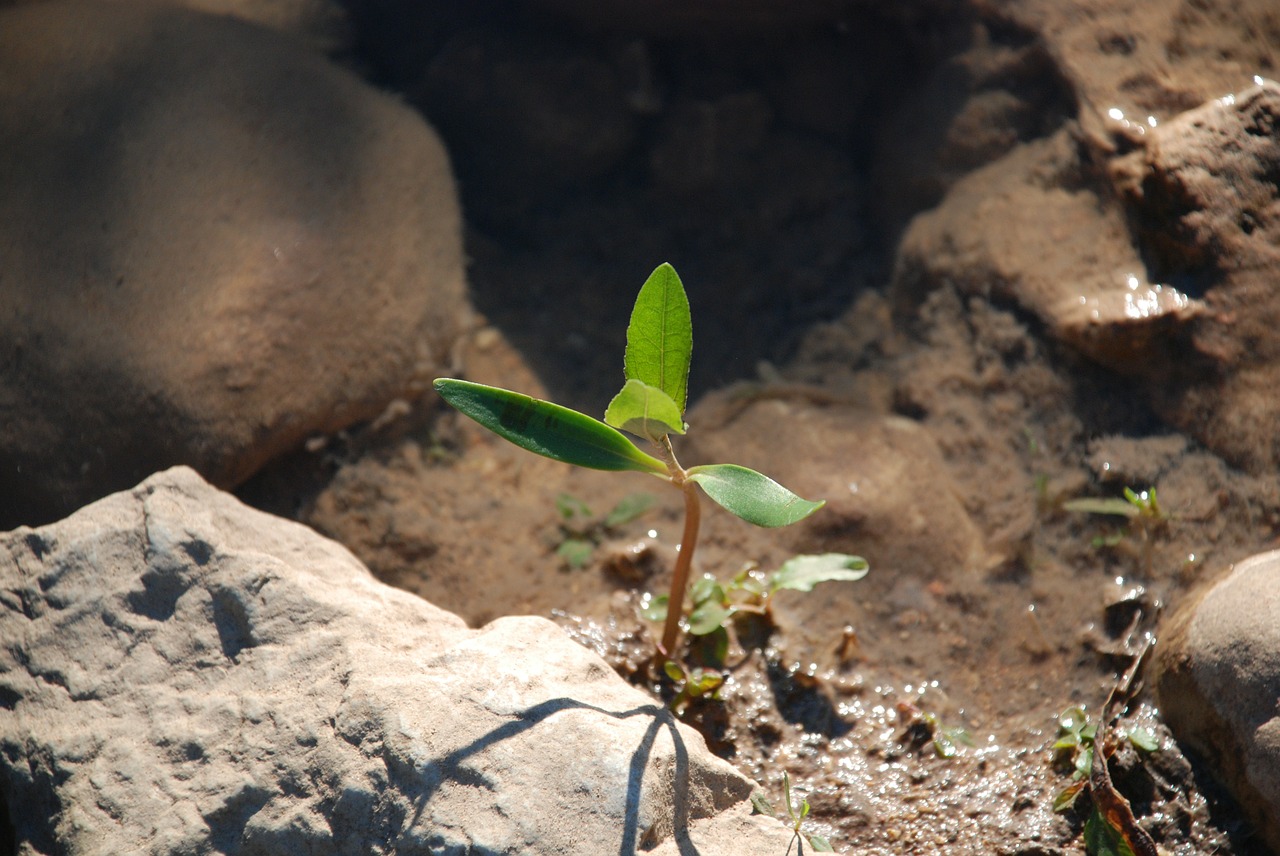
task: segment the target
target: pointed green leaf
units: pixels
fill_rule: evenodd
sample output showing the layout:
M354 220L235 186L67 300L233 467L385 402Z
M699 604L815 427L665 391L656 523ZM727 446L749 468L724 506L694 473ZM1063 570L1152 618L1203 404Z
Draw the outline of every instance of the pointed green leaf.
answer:
M824 505L824 501L813 502L803 499L771 479L746 467L729 464L696 466L688 470L689 478L699 484L712 500L743 520L762 527L777 527L789 525L803 519Z
M1063 508L1068 511L1080 513L1088 513L1128 517L1136 517L1140 510L1124 498L1081 498L1063 502Z
M811 849L815 852L835 852L832 846L826 838L818 835L811 835L809 838Z
M654 270L642 287L635 303L628 328L624 362L624 375L629 380L638 380L663 391L676 405L680 414L684 412L687 402L687 385L692 349L692 330L689 303L681 282L672 265L665 263Z
M622 498L613 508L604 519L604 526L609 527L617 527L633 521L642 516L653 507L655 501L653 496L647 493L633 493Z
M656 443L665 435L672 433L685 434L681 410L670 397L660 389L633 378L627 381L623 388L611 401L605 413L605 422L611 426L648 439Z
M831 581L857 581L868 574L868 563L861 557L846 554L828 553L826 554L796 556L786 562L770 579L770 591L787 589L809 593L819 583Z
M1083 838L1086 854L1090 856L1136 856L1122 833L1103 816L1095 805L1084 825Z
M455 379L441 378L434 382L434 387L445 400L465 415L507 440L525 449L562 462L589 468L615 471L628 470L664 474L668 471L661 461L643 452L617 430L582 413L548 402L507 390Z
M762 792L757 791L752 793L750 800L753 809L753 813L771 817L775 816L775 812L766 795Z
M698 605L691 611L688 618L690 635L703 636L712 633L723 626L730 616L729 610L721 603L709 600Z

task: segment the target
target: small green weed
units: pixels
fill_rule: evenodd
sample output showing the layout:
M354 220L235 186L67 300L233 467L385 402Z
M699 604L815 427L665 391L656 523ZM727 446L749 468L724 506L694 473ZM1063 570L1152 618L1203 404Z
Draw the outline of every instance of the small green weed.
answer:
M759 472L734 464L712 464L683 468L676 458L670 435L686 433L687 384L692 350L692 328L688 299L678 275L668 263L655 268L640 290L628 325L624 358L624 385L606 409L603 422L568 408L507 390L452 378L438 378L432 386L453 407L501 437L529 451L572 465L610 471L636 471L656 476L682 491L685 501L685 523L668 600L683 605L701 519L699 489L724 509L756 526L779 527L797 523L823 506L823 501L807 501ZM674 657L682 610L668 610L658 651L665 662ZM657 457L640 450L622 431L649 440Z
M939 758L948 759L956 755L960 744L973 747L975 743L970 733L962 727L945 725L937 713L923 710L909 702L899 702L896 707L905 728L905 738L916 747L921 747L927 743L931 744L935 753Z
M1054 797L1053 811L1064 812L1073 807L1081 792L1087 789L1094 762L1098 725L1093 723L1083 707L1073 706L1063 711L1058 718L1058 736L1052 747L1056 765L1072 771L1072 782ZM1116 733L1119 739L1126 740L1138 750L1148 753L1156 751L1159 747L1156 736L1148 729L1136 728Z
M1153 486L1140 492L1125 486L1122 497L1100 498L1080 498L1063 502L1063 509L1071 512L1123 517L1128 521L1127 526L1117 531L1107 532L1094 537L1091 543L1097 549L1118 547L1131 537L1137 539L1140 544L1145 568L1149 574L1151 568L1155 535L1173 519L1161 506L1158 500L1156 488Z
M654 497L647 493L635 493L625 496L603 517L595 515L587 504L580 499L569 494L563 493L556 498L556 507L560 517L558 527L556 552L571 569L579 569L589 562L596 548L612 530L640 518L654 506Z
M786 810L794 834L787 851L790 855L791 847L799 842L807 841L814 852L835 852L827 839L821 836L805 834L802 830L803 822L810 812L810 806L806 798L801 798L798 804L793 801L791 786L789 775L784 771L783 778L784 798ZM760 814L787 822L778 815L765 795L759 791L751 795L751 801L754 813Z

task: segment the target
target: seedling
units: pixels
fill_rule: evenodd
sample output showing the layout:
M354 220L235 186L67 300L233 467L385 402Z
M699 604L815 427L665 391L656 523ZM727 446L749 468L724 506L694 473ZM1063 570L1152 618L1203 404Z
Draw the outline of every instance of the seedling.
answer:
M819 583L834 581L857 581L868 573L868 563L860 557L844 554L830 553L817 555L802 555L791 558L772 574L765 575L749 564L725 584L708 574L694 581L690 589L692 608L688 617L688 632L694 636L717 636L716 647L727 644L726 631L737 615L760 615L771 618L772 597L782 589L809 593ZM669 600L667 596L658 596L648 600L640 612L644 617L657 622L667 620Z
M802 840L807 840L814 852L835 852L826 838L818 835L808 835L802 832L802 824L810 812L810 806L806 798L801 798L800 803L793 803L789 774L783 773L783 783L785 807L793 829L793 837L788 847L787 854L791 852L791 846ZM776 813L772 805L763 793L756 792L750 797L754 812L783 820Z
M1097 724L1091 722L1087 713L1082 707L1074 706L1064 711L1058 718L1058 736L1052 747L1056 764L1072 770L1072 782L1058 794L1053 801L1053 811L1065 812L1074 806L1080 794L1088 788L1090 776L1094 766L1094 754L1097 750ZM1117 732L1117 738L1128 741L1134 748L1146 753L1154 752L1160 747L1155 736L1149 729L1136 728Z
M699 488L720 506L749 523L765 527L785 526L806 518L825 503L803 499L771 479L751 469L733 464L709 464L684 469L675 456L670 435L684 433L688 378L692 349L692 328L688 299L676 271L665 262L650 275L637 296L627 331L624 359L625 384L608 405L603 422L565 407L508 390L451 378L436 379L433 386L449 404L486 428L522 448L568 464L609 471L635 471L661 478L684 493L685 521L668 600L682 605L697 540L700 520ZM668 660L675 651L682 609L668 611L659 651ZM641 450L622 431L646 439L652 444L656 457Z
M1128 535L1133 535L1141 541L1144 564L1149 573L1152 561L1153 535L1172 519L1161 507L1158 500L1155 486L1138 492L1128 487L1123 488L1123 497L1101 498L1081 498L1065 502L1062 507L1070 512L1099 514L1126 518L1129 522L1126 529L1095 537L1091 544L1096 548L1113 548L1121 544Z
M915 747L921 747L926 743L931 743L936 756L943 759L950 759L957 755L959 743L972 747L976 745L970 733L962 726L947 726L936 712L923 710L913 703L904 701L897 704L897 710L904 726L904 738Z
M560 517L556 552L571 569L578 569L587 564L596 548L612 529L622 526L639 518L652 508L654 501L652 495L645 493L635 493L624 496L605 516L597 517L583 500L563 492L556 498L556 507Z

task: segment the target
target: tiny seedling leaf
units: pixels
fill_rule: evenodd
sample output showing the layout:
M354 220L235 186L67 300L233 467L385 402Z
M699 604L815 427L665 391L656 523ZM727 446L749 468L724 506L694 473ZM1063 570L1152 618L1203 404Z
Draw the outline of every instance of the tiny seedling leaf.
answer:
M668 608L669 596L665 594L651 598L639 611L640 615L647 620L657 622L664 622L668 613Z
M654 270L642 287L636 300L628 327L624 363L624 375L629 380L637 380L663 391L675 404L680 415L684 412L687 402L687 385L692 349L692 326L688 299L679 277L671 264L663 263Z
M803 519L825 505L824 501L813 502L803 499L768 477L748 468L731 464L695 466L687 471L689 479L699 484L711 499L730 512L749 523L764 527L777 527L789 525Z
M572 569L580 569L590 561L595 549L595 544L587 539L570 537L561 542L556 552Z
M685 434L681 410L665 391L636 379L630 379L608 405L605 415L605 422L611 426L658 443L665 434Z
M1160 748L1159 741L1154 732L1146 728L1134 728L1128 732L1127 738L1134 747L1148 753L1156 752Z
M834 849L827 839L818 835L811 835L809 838L811 849L816 852L835 852Z
M776 817L775 810L765 794L759 791L751 793L750 801L753 809L753 813L771 817Z
M707 600L694 608L689 615L688 620L690 634L697 636L702 636L712 633L723 626L730 616L730 612L724 605L713 600Z
M586 518L591 516L591 510L583 500L566 493L560 493L556 499L556 507L562 518L567 521L579 516Z
M1078 797L1088 783L1084 780L1075 780L1057 794L1052 804L1053 811L1059 813L1067 811L1074 805Z
M861 557L846 554L828 553L826 554L796 556L786 562L770 579L770 591L775 592L783 588L808 593L819 583L831 581L857 581L868 574L868 563Z
M663 474L668 470L662 462L642 451L616 429L577 411L511 391L457 379L441 378L434 382L434 388L446 401L465 415L517 446L555 460L592 469L619 471L627 470Z
M1083 837L1086 853L1090 856L1135 856L1134 852L1120 831L1115 827L1094 807L1084 825Z
M1064 502L1063 507L1066 511L1128 517L1129 518L1136 517L1140 512L1136 506L1124 498L1081 498Z
M606 527L622 526L639 518L652 508L654 503L654 497L647 493L633 493L622 498L605 517L604 523Z

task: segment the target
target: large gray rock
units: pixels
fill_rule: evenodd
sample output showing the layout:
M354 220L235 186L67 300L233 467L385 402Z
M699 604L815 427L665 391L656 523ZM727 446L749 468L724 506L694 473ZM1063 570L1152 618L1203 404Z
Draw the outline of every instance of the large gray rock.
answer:
M656 845L655 853L783 853L790 838L782 825L749 815L750 781L707 752L700 738L542 618L504 618L477 631L415 596L377 583L346 550L301 526L249 509L184 468L174 468L43 529L18 529L0 537L0 749L3 753L3 796L22 853L280 854L435 853L628 853Z
M1178 739L1202 754L1216 775L1229 787L1274 850L1280 850L1280 550L1248 557L1196 601L1186 604L1163 625L1156 650L1154 681L1164 718Z
M0 9L0 407L0 527L46 522L171 464L190 464L220 486L236 485L274 456L300 445L307 437L375 417L393 400L422 388L444 363L466 309L458 208L448 160L438 139L417 114L286 37L233 19L148 3L53 2Z

